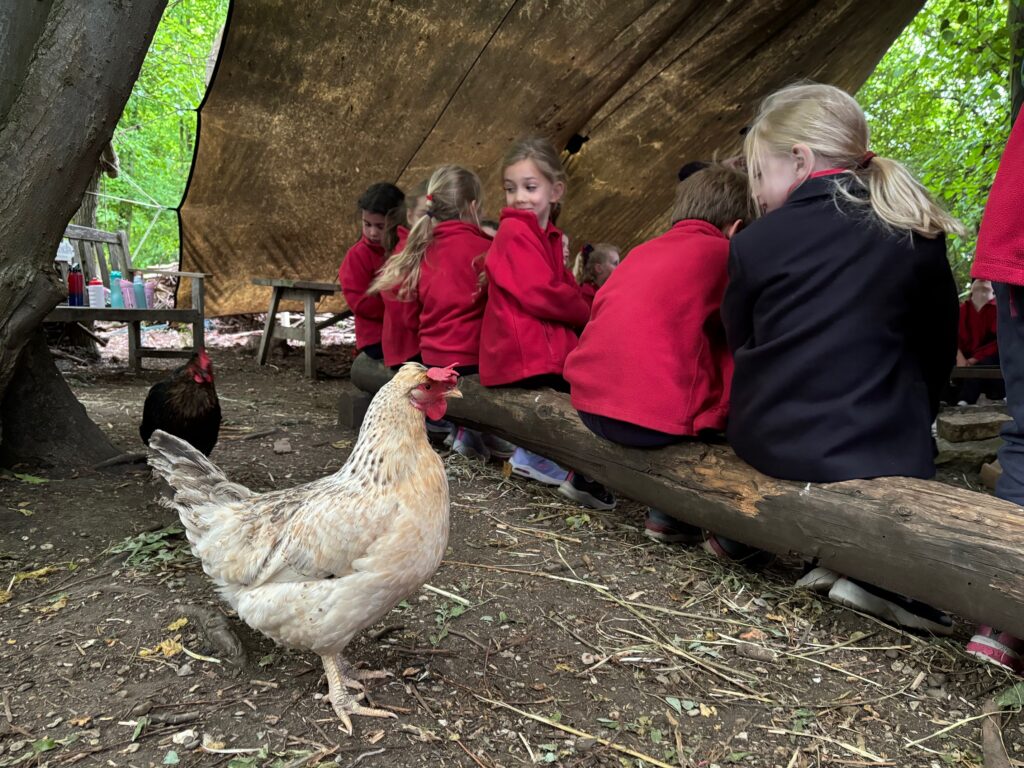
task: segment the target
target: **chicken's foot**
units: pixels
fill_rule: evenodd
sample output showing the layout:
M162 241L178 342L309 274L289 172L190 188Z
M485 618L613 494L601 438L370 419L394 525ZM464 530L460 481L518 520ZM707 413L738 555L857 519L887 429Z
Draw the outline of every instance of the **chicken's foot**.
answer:
M364 686L357 677L365 680L388 676L390 674L366 670L354 670L340 654L322 657L329 689L328 697L336 714L339 718L346 733L351 736L353 731L350 715L377 717L397 718L396 714L390 711L363 706L360 702L365 698ZM345 691L345 687L355 688L360 693L352 694Z

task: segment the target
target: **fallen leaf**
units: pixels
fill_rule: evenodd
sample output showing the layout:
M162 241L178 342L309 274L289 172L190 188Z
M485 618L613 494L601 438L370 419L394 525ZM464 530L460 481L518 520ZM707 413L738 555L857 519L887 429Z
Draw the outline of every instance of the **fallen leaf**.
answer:
M39 613L54 613L66 607L68 603L68 595L62 595L52 602L50 604L39 609Z
M139 657L145 657L160 655L167 657L172 657L183 651L183 647L180 641L180 635L173 638L166 639L151 648L144 648L139 651Z
M31 509L23 508L18 510L22 515L27 517L30 516L34 515L34 513Z
M713 706L707 706L701 702L699 705L700 714L705 717L709 717L717 715L717 709Z
M349 441L344 440L341 440L330 443L332 447L338 449L343 449L349 447L350 445Z
M69 720L69 724L78 727L84 727L88 725L92 720L91 716L85 716L80 718L76 718Z
M34 571L16 573L13 578L12 583L15 585L23 581L43 578L60 569L54 566L46 566Z
M170 631L176 631L180 629L188 624L188 618L182 617L177 619L167 626L166 629Z
M44 484L50 482L47 479L28 474L17 473L13 473L15 478L32 485Z
M12 591L4 590L0 590L0 605L7 603L13 595Z
M744 632L739 635L739 639L747 641L761 641L766 639L766 634L759 629L751 629L751 630Z

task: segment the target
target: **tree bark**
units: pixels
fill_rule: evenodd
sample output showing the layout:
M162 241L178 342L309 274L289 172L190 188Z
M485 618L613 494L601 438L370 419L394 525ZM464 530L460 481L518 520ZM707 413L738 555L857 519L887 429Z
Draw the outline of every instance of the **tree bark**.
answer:
M45 316L67 292L53 268L54 255L65 226L79 204L90 178L122 112L167 0L100 0L84 3L74 0L52 0L48 2L0 3L0 73L0 115L5 116L0 126L0 398L13 377L21 351Z
M0 413L4 426L4 440L0 449L0 459L4 464L27 463L67 467L100 462L120 453L89 418L83 406L77 401L52 359L43 332L37 331L23 350L20 363L0 403ZM46 402L47 408L25 408L25 402Z
M819 558L821 565L1024 637L1024 510L1008 502L933 481L897 477L826 484L795 483L768 478L739 460L729 448L694 441L652 451L626 448L598 438L581 423L567 396L547 390L491 389L481 387L476 376L459 381L465 399L449 401L446 419L498 435L596 479L624 496L654 507L684 521L773 552ZM352 364L351 382L363 391L374 392L392 376L392 371L361 354Z

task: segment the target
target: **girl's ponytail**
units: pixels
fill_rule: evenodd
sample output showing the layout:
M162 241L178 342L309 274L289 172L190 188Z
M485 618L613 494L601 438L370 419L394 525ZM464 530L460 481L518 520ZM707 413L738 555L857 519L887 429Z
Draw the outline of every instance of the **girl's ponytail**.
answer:
M594 246L587 242L580 251L576 254L571 267L571 271L578 284L582 285L585 281L589 257L594 252Z
M389 258L368 290L370 294L395 289L399 300L407 300L415 294L419 281L421 264L428 247L433 240L435 223L457 219L477 220L481 197L481 184L476 174L458 166L446 165L438 168L431 176L427 186L426 203L426 214L417 221L410 232L403 251L396 253Z
M899 161L873 155L867 159L866 167L855 174L868 189L870 205L880 220L895 230L912 231L929 238L939 237L947 233L964 236L966 231L962 224L939 205L931 195ZM839 187L847 199L864 202Z

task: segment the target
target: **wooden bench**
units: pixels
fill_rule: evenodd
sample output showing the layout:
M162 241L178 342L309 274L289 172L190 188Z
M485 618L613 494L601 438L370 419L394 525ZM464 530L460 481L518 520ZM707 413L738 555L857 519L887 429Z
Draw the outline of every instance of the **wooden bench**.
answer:
M129 361L135 371L140 371L143 357L173 357L188 358L204 345L204 273L184 272L133 267L126 233L122 230L114 233L69 224L64 235L73 245L87 285L94 276L99 278L106 288L111 289L110 276L111 271L120 271L123 279L131 281L135 274L187 277L192 281L192 309L132 309L59 305L48 314L43 322L56 322L121 321L128 325ZM193 330L191 346L180 349L159 349L142 346L141 327L142 322L163 322L191 323Z
M987 379L989 380L1002 379L1001 367L997 365L975 365L973 366L955 367L951 374L951 379L955 380L968 379Z
M1018 636L1024 636L1024 509L1007 501L931 480L891 477L826 484L783 481L764 476L740 460L728 446L690 441L655 450L628 449L597 437L582 424L567 395L546 390L482 387L476 375L459 379L464 398L449 401L445 417L456 423L495 434L596 479L620 494L690 523L780 554L796 553L818 558L823 566L961 614L980 623L994 624ZM351 368L352 394L373 394L394 375L380 362L359 354Z
M315 349L319 341L319 331L324 328L351 314L351 310L345 310L317 323L315 319L316 304L324 297L332 295L341 290L337 282L333 283L280 278L251 278L253 284L271 288L271 297L263 335L260 343L257 360L262 367L266 362L273 337L301 340L305 346L305 373L308 378L316 379ZM281 301L298 301L303 303L304 317L301 326L291 328L279 326L277 317Z

